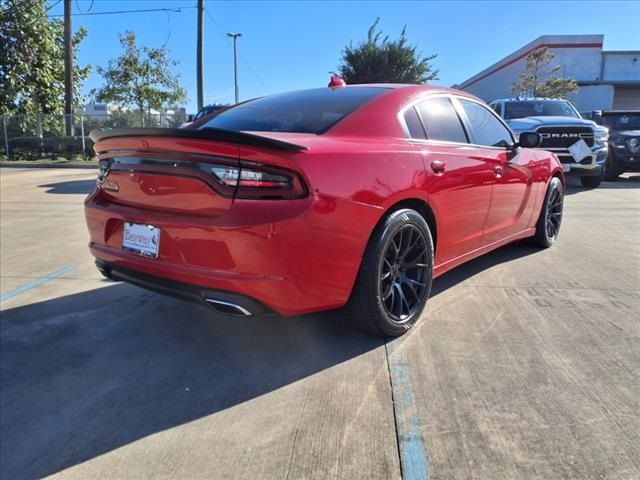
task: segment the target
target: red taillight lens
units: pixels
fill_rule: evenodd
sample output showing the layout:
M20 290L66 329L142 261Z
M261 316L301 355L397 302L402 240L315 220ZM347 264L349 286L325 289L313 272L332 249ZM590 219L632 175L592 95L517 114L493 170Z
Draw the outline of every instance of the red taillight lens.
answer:
M242 168L240 172L239 187L264 188L286 188L290 187L291 178L287 176L262 171L253 169Z
M275 167L240 163L240 167L219 164L211 166L211 172L225 187L235 188L235 198L248 198L281 199L302 198L307 195L307 190L302 180L297 173Z

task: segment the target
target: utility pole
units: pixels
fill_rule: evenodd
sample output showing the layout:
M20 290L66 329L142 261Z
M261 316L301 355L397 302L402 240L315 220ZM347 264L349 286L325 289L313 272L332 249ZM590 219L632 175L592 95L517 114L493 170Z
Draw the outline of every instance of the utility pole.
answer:
M74 136L73 117L73 51L72 36L71 13L72 5L70 0L64 0L64 41L65 57L64 66L65 88L65 129L68 136Z
M239 103L239 88L238 81L237 58L237 38L242 37L243 33L226 33L229 37L233 38L234 60L234 73L235 95L235 104Z
M203 24L204 4L204 0L198 0L197 11L198 9L197 20L197 105L198 111L203 108L203 100L204 96L203 91Z

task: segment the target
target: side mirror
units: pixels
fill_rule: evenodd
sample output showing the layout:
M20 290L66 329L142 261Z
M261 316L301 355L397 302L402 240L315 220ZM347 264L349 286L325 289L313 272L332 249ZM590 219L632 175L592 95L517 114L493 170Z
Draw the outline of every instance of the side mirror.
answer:
M541 142L541 137L539 133L533 132L524 132L519 134L519 138L518 145L524 148L534 148L539 146Z

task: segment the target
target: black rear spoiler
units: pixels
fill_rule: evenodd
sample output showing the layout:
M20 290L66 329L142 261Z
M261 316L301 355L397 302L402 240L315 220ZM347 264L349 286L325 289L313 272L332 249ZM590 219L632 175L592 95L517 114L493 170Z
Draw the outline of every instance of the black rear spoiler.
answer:
M301 151L308 150L310 147L295 144L258 135L236 131L213 128L195 129L169 128L130 128L124 129L91 130L89 136L94 143L111 138L140 136L183 138L219 141L259 147L268 147L281 150L290 151Z

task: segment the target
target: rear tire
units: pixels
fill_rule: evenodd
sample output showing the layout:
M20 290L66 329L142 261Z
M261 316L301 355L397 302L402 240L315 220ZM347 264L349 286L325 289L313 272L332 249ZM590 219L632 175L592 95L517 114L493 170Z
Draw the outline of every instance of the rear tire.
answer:
M536 227L536 232L532 240L534 244L542 248L548 248L554 244L559 234L563 212L564 189L561 181L558 177L553 177L548 187Z
M357 327L375 335L396 337L406 333L418 320L424 308L431 289L433 270L433 242L429 228L424 218L415 210L401 209L388 214L374 230L365 251L358 275L346 310Z

